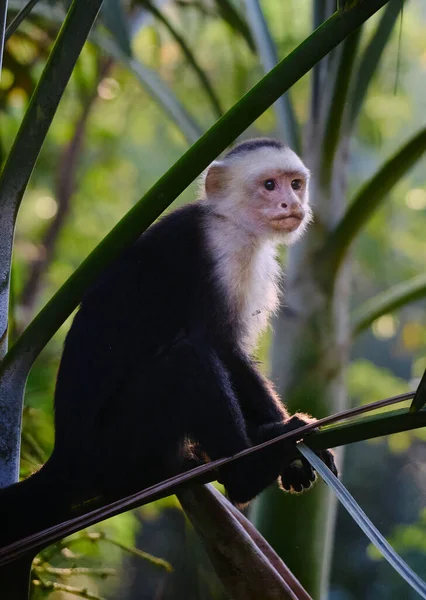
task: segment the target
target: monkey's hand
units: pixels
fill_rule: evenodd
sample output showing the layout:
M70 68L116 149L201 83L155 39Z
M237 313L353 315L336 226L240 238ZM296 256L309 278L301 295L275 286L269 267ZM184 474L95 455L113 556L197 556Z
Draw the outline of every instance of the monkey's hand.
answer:
M307 460L298 452L298 456L289 456L281 472L279 479L279 483L281 488L286 491L296 493L300 493L310 488L316 480L316 472ZM316 421L312 418L301 414L296 414L288 420L285 424L290 431ZM335 463L333 451L328 450L316 452L317 454L329 469L337 476L338 472Z

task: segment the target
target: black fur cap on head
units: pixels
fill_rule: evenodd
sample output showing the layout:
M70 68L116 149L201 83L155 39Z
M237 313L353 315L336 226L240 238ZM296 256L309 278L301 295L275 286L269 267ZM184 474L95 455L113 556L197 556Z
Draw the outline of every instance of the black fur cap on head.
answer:
M233 148L224 156L224 160L256 150L263 147L270 147L275 148L282 151L285 147L281 142L273 139L267 138L256 138L254 139L248 140L240 143Z

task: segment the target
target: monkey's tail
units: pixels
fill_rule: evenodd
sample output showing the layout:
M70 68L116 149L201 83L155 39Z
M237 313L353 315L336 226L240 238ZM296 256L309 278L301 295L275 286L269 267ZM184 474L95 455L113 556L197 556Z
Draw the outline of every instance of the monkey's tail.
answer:
M0 549L18 540L56 524L64 513L65 491L64 484L53 476L50 459L38 472L19 483L0 489Z
M25 556L15 561L4 565L0 567L0 586L2 597L6 600L28 600L31 568L33 557L31 556Z
M0 489L0 551L5 546L54 524L57 514L53 499L56 494L56 485L50 486L51 466L48 461L38 472L19 483ZM28 596L32 561L36 552L31 552L15 560L0 567L0 587L2 598L9 600L27 600Z

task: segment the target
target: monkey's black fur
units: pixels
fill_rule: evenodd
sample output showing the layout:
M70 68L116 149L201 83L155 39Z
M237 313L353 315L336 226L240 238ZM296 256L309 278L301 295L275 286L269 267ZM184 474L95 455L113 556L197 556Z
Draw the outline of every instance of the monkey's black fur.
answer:
M55 391L55 417L56 439L52 456L40 472L23 482L0 491L0 546L73 515L75 510L82 510L82 501L95 498L94 504L84 505L86 509L96 507L96 497L108 501L141 489L187 468L186 440L192 440L210 460L232 455L252 445L304 424L297 416L285 422L288 416L276 400L250 357L245 355L238 345L239 323L229 317L226 300L213 280L213 261L203 237L208 204L196 203L175 211L154 225L102 275L84 298L66 339ZM246 503L282 474L283 486L300 491L315 478L313 471L304 461L303 468L293 468L288 460L294 455L294 444L285 443L259 455L234 462L220 471L220 478L233 502ZM324 457L332 465L331 454Z
M233 148L225 155L225 159L250 152L259 149L263 147L270 147L279 150L286 148L280 141L268 138L257 138L248 140L237 145Z

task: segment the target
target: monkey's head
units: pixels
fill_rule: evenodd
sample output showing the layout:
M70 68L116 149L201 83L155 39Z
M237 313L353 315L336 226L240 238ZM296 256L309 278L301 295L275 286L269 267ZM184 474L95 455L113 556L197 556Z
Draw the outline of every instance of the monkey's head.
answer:
M247 141L236 146L221 159L212 163L206 172L204 182L204 197L215 213L232 220L238 225L261 237L279 237L280 241L290 244L300 237L306 226L312 220L312 212L309 205L308 183L310 173L301 160L292 150L279 142L268 138L260 138Z

